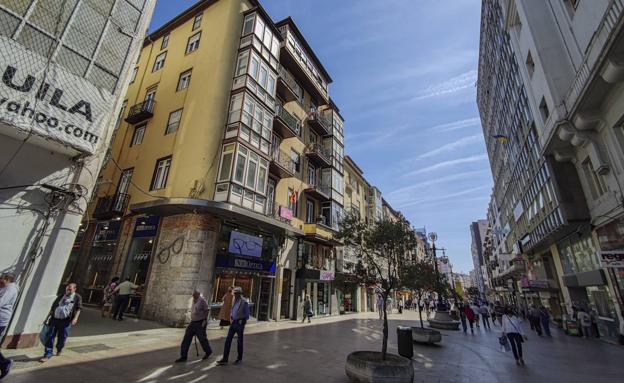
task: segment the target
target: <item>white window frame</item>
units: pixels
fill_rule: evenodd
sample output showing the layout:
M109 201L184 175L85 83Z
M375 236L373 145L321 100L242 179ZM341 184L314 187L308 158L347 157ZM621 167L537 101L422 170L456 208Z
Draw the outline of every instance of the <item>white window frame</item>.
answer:
M114 130L117 130L120 126L122 121L125 114L125 111L127 107L128 100L124 100L120 108L119 112L115 125Z
M169 38L170 34L169 33L165 33L162 38L161 45L160 49L162 50L167 48L168 46Z
M176 92L183 90L189 87L191 81L192 73L192 69L190 69L180 74L176 90Z
M194 18L192 27L192 31L194 31L200 28L203 17L203 13L198 13Z
M166 135L176 132L179 128L183 111L183 107L170 113L168 119L165 134ZM177 115L177 121L172 121L172 117L176 118Z
M150 190L156 190L163 189L166 187L172 161L172 157L170 156L157 160L154 172L154 174Z
M141 144L143 140L144 137L147 124L141 124L136 126L135 126L132 137L130 147L133 147Z
M167 51L163 51L165 52L160 53L156 56L152 70L152 72L155 72L162 69L164 67L167 53Z
M234 164L236 156L236 150L235 144L228 144L223 146L218 177L218 182L229 181L231 175L234 168ZM227 172L224 172L227 163L229 163Z
M195 51L199 48L201 37L201 31L200 31L189 37L188 41L187 42L185 54L189 54Z

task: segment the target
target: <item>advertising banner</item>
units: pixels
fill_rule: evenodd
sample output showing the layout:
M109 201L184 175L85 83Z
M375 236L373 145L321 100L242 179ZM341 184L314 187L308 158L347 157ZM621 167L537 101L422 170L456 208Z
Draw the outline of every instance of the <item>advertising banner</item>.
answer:
M254 257L261 257L262 253L263 243L263 238L246 234L236 231L232 231L231 233L228 251L235 254L240 255Z
M599 251L599 257L602 267L609 268L624 268L624 251Z
M0 72L2 76L0 84L0 132L8 135L25 134L33 134L92 155L100 142L115 100L110 92L98 88L85 79L71 73L66 69L36 53L27 49L22 45L7 37L0 35Z

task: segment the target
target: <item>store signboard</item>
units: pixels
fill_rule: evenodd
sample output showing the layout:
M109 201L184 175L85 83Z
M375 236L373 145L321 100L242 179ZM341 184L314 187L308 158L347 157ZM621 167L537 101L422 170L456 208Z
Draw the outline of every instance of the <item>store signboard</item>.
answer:
M147 217L143 217L137 218L133 234L133 237L137 238L144 237L156 237L157 233L159 221L159 216L149 216Z
M292 210L287 208L287 207L280 206L279 209L279 217L283 218L287 220L292 220L293 218L293 212Z
M599 257L602 267L609 268L624 268L624 251L599 251Z
M120 221L115 220L111 221L99 222L96 226L94 242L103 241L112 241L116 240L119 234L120 226Z
M35 134L51 141L60 143L82 152L93 154L103 137L103 132L115 101L113 95L104 89L100 89L85 79L75 75L54 62L50 63L43 57L6 36L0 36L0 72L2 76L0 83L0 118L2 130L6 135Z
M329 281L334 280L335 275L334 271L322 271L321 269L320 274L320 280L325 281Z
M235 254L240 255L254 257L261 257L262 253L263 245L263 239L259 237L242 233L237 231L232 231L231 233L228 251Z
M269 261L252 259L228 255L218 255L217 258L216 267L249 270L249 271L266 272L274 273L275 269L275 265L273 261Z

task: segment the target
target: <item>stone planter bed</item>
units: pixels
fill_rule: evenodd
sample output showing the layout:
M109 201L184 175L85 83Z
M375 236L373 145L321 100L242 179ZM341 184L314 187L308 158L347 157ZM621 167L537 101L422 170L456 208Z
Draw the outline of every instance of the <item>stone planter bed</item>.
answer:
M351 382L358 383L413 383L414 371L411 360L398 355L391 354L387 354L385 362L381 358L381 352L367 351L357 351L348 355L345 367L345 371Z
M412 327L412 338L415 343L427 343L429 344L438 343L442 341L441 333L438 331L430 328Z

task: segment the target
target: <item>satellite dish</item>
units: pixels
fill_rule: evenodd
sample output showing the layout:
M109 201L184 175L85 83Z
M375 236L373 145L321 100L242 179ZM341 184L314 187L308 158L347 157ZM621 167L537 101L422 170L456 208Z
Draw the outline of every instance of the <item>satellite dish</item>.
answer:
M429 232L429 239L433 242L437 241L437 237L438 238L436 233L435 232L431 232L430 234Z

